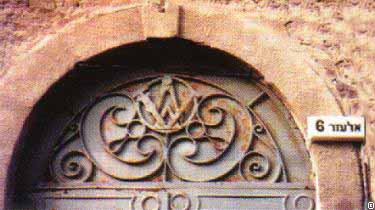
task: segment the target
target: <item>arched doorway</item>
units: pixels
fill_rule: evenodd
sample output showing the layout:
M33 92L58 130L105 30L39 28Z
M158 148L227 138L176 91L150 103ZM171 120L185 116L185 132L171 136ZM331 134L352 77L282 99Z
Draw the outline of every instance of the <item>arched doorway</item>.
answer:
M228 54L179 39L166 40L155 40L133 44L111 50L77 64L75 69L54 85L35 107L24 130L24 142L16 158L15 184L15 204L42 209L234 209L313 209L315 194L309 157L302 137L288 112L278 97L249 66Z
M66 75L71 75L74 64L101 53L106 50L156 37L168 38L179 37L227 52L253 66L264 77L264 81L278 94L292 115L299 130L305 138L313 167L313 177L317 192L316 207L322 209L333 209L345 206L351 209L360 209L363 205L363 189L361 175L359 148L350 142L318 143L311 144L307 138L307 129L306 117L313 115L343 115L340 105L324 81L317 72L324 72L323 67L313 60L315 54L286 35L283 25L275 26L273 22L266 21L245 13L226 7L219 8L207 5L202 10L197 1L164 10L157 7L149 7L148 3L136 3L130 2L118 7L94 8L91 14L83 17L79 16L60 30L45 37L24 53L18 55L14 63L2 76L0 82L0 134L4 140L0 149L0 185L4 187L0 194L0 208L7 208L13 199L15 179L14 167L26 169L31 157L39 157L39 162L48 161L43 155L51 151L53 142L44 142L43 148L46 152L38 152L27 145L38 145L43 136L36 136L32 138L25 138L27 128L39 124L43 129L48 117L46 114L54 112L44 112L43 117L33 118L38 102L52 86ZM14 162L19 159L16 154L23 154L26 160L22 167ZM70 88L71 94L56 98L66 99L75 93L80 92ZM21 183L25 183L37 175L28 174ZM48 107L57 107L64 104L56 101ZM91 67L86 76L98 74ZM46 169L32 164L35 171ZM47 136L56 131L50 133L42 132L32 132ZM45 119L38 123L31 119ZM143 15L151 10L154 15ZM103 81L109 81L101 74ZM98 82L96 88L103 87ZM70 83L73 88L77 83ZM303 197L295 200L300 202ZM68 108L63 110L71 112Z

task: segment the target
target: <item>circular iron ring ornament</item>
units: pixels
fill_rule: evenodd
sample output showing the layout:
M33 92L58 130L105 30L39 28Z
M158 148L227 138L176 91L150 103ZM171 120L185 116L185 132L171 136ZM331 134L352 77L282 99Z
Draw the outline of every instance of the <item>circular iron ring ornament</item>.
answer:
M82 119L81 126L81 134L84 147L89 157L100 170L118 179L135 180L144 178L152 174L162 166L162 154L155 151L150 151L142 150L142 148L136 148L140 150L141 154L136 158L125 160L125 158L120 156L116 156L112 153L114 152L110 146L112 142L116 142L116 140L110 141L110 143L104 139L102 123L104 119L103 116L105 116L115 107L125 107L128 109L132 107L133 103L128 96L118 93L113 93L100 98L87 109ZM150 141L155 142L160 145L161 144L160 139L148 136ZM156 154L157 158L150 158ZM133 162L133 164L127 163L125 162ZM128 141L125 138L124 141Z

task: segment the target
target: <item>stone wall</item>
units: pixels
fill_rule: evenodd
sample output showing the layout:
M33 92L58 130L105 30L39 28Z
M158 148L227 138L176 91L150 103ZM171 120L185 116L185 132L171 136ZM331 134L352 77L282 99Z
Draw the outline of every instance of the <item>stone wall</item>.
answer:
M268 21L277 27L285 28L285 36L289 36L299 42L315 59L323 68L317 69L316 73L325 80L346 114L362 115L366 116L367 124L367 140L365 151L364 162L374 166L373 174L375 180L375 155L370 153L375 152L375 1L369 0L304 1L300 0L279 1L275 0L240 0L236 1L226 0L209 1L187 0L173 0L182 4L199 4L203 6L208 5L231 8ZM89 17L92 12L129 3L129 1L123 0L31 0L0 0L0 77L6 75L10 66L17 62L16 56L37 48L39 43L49 35L56 33L71 21L81 18Z

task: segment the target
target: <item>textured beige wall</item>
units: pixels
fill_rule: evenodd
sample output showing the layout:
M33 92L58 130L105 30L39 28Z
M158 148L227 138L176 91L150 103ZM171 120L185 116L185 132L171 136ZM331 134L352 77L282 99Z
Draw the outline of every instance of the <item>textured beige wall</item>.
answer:
M311 51L319 63L324 66L324 70L317 72L327 83L335 93L346 114L365 115L367 119L368 139L367 151L375 151L375 140L372 145L370 138L375 138L375 1L371 0L304 1L300 0L291 0L287 3L281 0L240 0L236 1L226 0L218 0L216 1L199 1L205 4L223 5L247 12L253 16L257 16L270 21L279 26L284 26L289 36L299 41L301 45L306 46L306 50ZM89 12L103 6L122 4L129 1L122 0L32 0L28 3L24 0L0 0L0 70L2 75L12 62L12 57L20 52L26 51L32 48L34 44L44 38L48 34L52 34L72 20L89 14ZM177 0L186 4L198 1Z
M345 114L365 115L367 119L367 138L366 153L369 157L375 149L375 10L375 4L374 0L361 1L357 0L347 1L313 1L291 0L287 3L283 1L263 1L259 0L249 1L184 1L176 1L185 4L196 4L207 5L230 8L247 13L251 16L260 18L269 22L279 28L284 28L286 36L289 36L306 49L323 68L317 68L316 73L323 78L334 94L342 107ZM46 36L57 32L68 23L79 18L90 16L91 12L107 8L109 4L115 6L128 2L123 0L99 0L95 1L81 0L31 0L27 2L12 0L0 0L0 75L6 75L10 66L17 62L15 56L38 48L35 43L40 43Z

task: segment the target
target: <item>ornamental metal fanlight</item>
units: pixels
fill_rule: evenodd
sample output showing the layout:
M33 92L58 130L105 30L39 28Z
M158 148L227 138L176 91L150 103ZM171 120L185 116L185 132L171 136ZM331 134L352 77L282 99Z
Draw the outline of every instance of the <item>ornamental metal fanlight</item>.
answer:
M92 102L86 102L87 106L70 121L60 137L49 162L48 179L41 181L31 194L35 206L39 209L193 209L314 209L314 190L309 178L310 168L307 154L301 137L293 128L293 123L288 120L288 114L274 96L254 81L238 77L232 77L157 73L152 76L132 79L125 82L120 86L104 93Z

